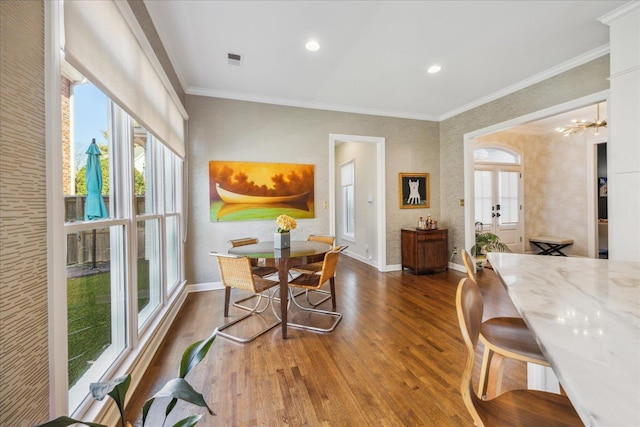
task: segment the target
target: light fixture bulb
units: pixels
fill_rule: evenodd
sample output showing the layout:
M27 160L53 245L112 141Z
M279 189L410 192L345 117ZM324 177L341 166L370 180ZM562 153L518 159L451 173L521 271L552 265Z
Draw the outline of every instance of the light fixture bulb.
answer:
M309 40L306 44L305 46L308 51L314 52L318 50L319 50L320 47L319 43L315 40Z
M434 74L440 71L443 68L439 65L433 65L427 69L427 72L431 74Z
M599 113L600 109L599 104L596 104L596 118L592 121L584 119L579 120L575 119L571 120L571 124L563 127L556 128L556 131L563 133L566 136L568 136L576 134L580 135L587 131L592 129L595 131L595 135L599 135L599 129L607 127L607 119L600 119L600 115Z

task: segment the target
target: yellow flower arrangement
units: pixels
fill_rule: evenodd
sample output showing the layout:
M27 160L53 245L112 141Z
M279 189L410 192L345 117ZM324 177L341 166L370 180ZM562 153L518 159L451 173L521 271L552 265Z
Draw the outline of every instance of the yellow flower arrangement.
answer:
M296 228L297 224L294 218L284 214L281 215L276 218L276 223L278 227L277 233L289 232L291 230Z

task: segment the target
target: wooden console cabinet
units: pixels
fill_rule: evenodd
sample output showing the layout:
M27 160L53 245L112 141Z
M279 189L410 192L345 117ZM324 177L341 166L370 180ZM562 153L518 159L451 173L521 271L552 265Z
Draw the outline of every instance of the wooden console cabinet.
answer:
M447 229L430 230L406 229L401 229L401 247L402 269L408 268L413 270L414 274L448 268L449 255L448 254L448 233Z

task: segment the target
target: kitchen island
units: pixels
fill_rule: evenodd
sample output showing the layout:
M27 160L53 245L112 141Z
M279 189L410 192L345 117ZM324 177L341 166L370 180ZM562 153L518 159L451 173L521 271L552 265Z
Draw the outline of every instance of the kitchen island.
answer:
M533 334L567 394L586 426L640 426L640 263L573 257L557 257L504 253L489 253L488 259L501 280L514 304Z

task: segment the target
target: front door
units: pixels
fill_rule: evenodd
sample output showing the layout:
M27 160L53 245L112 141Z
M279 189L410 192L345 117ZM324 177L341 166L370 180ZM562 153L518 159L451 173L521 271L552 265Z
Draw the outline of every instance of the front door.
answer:
M523 253L522 228L522 203L521 199L522 189L522 177L519 165L501 165L475 164L475 220L482 223L482 230L496 234L503 243L507 245L512 252Z

